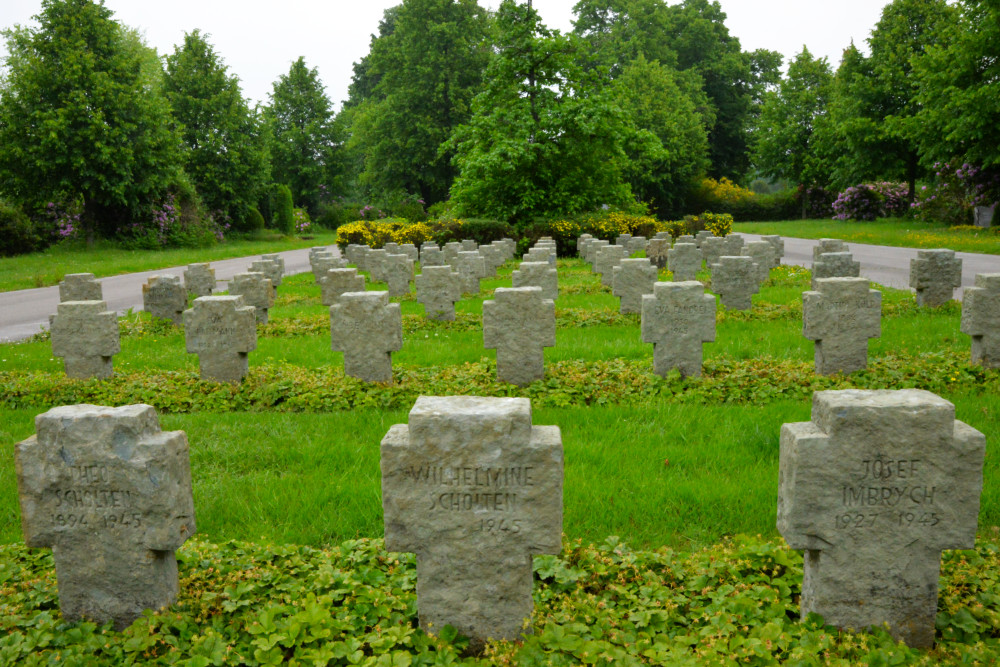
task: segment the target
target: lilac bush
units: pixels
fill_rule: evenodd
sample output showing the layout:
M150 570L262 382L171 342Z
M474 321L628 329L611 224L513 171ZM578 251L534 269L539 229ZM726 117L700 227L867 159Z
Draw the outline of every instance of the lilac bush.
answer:
M910 206L914 216L920 220L945 222L952 225L960 225L971 224L973 211L976 206L987 206L1000 199L1000 173L981 169L968 163L956 167L947 162L934 163L935 179L931 186L925 185L918 189L915 200Z
M54 223L54 233L58 241L75 238L80 230L83 211L83 204L78 202L67 205L61 202L50 202L46 204L45 214Z
M875 183L868 183L850 187L840 193L832 205L835 214L832 219L847 220L872 221L880 217L898 217L906 214L909 210L908 189L905 184L883 181Z

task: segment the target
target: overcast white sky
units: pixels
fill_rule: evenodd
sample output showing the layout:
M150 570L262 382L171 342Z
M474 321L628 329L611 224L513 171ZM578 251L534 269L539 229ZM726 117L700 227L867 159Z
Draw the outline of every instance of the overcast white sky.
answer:
M310 67L316 67L331 99L337 105L346 98L354 63L368 52L370 35L376 32L384 9L399 4L400 0L177 0L153 3L146 0L106 0L105 4L114 12L117 20L144 33L148 43L164 55L172 52L185 33L197 28L210 35L210 41L242 83L245 96L265 103L276 77L287 72L291 63L302 55ZM887 3L882 0L721 0L730 33L739 38L745 51L764 47L781 52L789 59L806 45L815 56L826 56L835 69L844 48L853 40L861 48ZM535 6L548 26L565 31L571 30L572 9L577 0L535 0ZM0 0L0 27L31 23L31 17L40 11L42 0ZM501 0L480 0L482 5L495 10Z

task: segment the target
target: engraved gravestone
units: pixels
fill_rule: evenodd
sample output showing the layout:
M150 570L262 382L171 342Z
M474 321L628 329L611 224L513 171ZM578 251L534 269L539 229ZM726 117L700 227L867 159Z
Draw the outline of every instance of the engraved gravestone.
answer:
M179 590L176 551L195 531L195 525L187 439L183 431L161 432L155 409L147 404L112 407L76 405L56 407L35 418L36 434L15 446L15 459L24 539L29 548L52 547L62 619L70 624L85 619L101 624L112 621L116 630L122 630L148 610L157 610L175 602Z
M321 294L321 302L328 307L338 303L341 295L348 292L365 292L365 277L359 274L355 268L338 268L328 270L320 280Z
M444 321L455 321L455 303L461 299L461 277L457 272L453 272L450 266L427 266L415 277L417 300L424 305L426 317L431 320Z
M752 308L752 295L759 291L759 284L756 280L757 270L756 265L750 257L738 256L721 256L718 263L712 265L711 287L712 291L719 295L723 305L728 309L745 310Z
M449 624L471 639L472 649L479 650L488 639L515 641L524 633L532 612L532 555L558 553L561 549L563 461L561 435L557 426L532 426L530 402L527 398L445 397L419 396L409 415L409 424L392 425L381 444L382 501L386 550L414 552L417 558L417 608L422 629L435 633Z
M518 288L496 288L493 300L483 301L483 325L484 347L496 349L498 381L524 386L544 377L544 348L556 345L556 334L554 302L543 297L541 287L522 287Z
M194 300L193 307L184 313L186 350L199 356L200 377L204 380L239 383L248 372L248 354L256 348L257 342L256 319L253 307L245 305L242 295L200 297Z
M332 350L344 352L345 374L368 382L392 382L391 352L400 350L402 346L402 325L400 304L389 302L388 292L365 291L342 294L339 303L330 307Z
M881 336L881 292L869 289L869 280L862 278L830 278L816 280L817 290L803 292L803 335L808 339L815 341L815 371L819 374L849 373L866 368L868 360L868 339Z
M425 243L420 247L419 256L421 267L438 267L446 265L444 255L441 249L437 246L431 243Z
M791 548L804 550L804 575L800 605L802 618L817 612L831 625L855 630L888 624L890 635L914 648L930 648L934 642L941 551L974 548L980 501L985 443L983 434L955 419L955 405L929 392L915 389L866 391L850 389L814 393L811 422L784 424L781 428L777 527Z
M257 272L248 272L235 275L229 283L228 291L230 295L243 297L245 305L254 307L255 316L258 323L263 324L268 323L269 311L274 302L274 294L269 280L264 274Z
M78 273L74 274L67 274L59 284L59 302L78 301L102 301L103 297L101 284L97 281L93 273Z
M594 272L601 274L601 284L607 287L613 287L614 274L613 271L614 267L619 265L627 257L625 247L618 245L607 245L598 248L594 264Z
M251 263L249 272L256 272L264 274L270 282L272 293L276 294L276 289L281 283L282 278L280 265L275 261L267 259L261 259Z
M774 251L774 264L772 268L779 266L782 258L784 257L785 251L785 247L784 240L779 235L767 235L761 236L761 240L770 243Z
M383 249L374 249L367 252L365 258L365 262L371 281L376 282L384 282L385 278L384 271L385 259L388 253Z
M479 254L483 256L485 268L485 278L492 279L497 279L497 269L504 264L504 260L500 249L491 245L483 245L478 248Z
M558 296L558 274L557 269L552 267L548 262L533 262L523 261L517 270L512 272L512 279L513 287L521 287L536 286L541 288L544 299L555 300Z
M706 264L709 268L718 263L720 257L727 253L724 252L725 241L723 237L710 236L701 242L700 251L704 259Z
M910 287L916 290L916 301L918 306L941 306L952 299L954 289L961 286L962 260L955 256L955 251L944 249L918 250L918 257L910 261Z
M315 254L312 260L312 268L315 279L317 283L321 283L323 278L330 270L347 268L347 260L330 252L324 252Z
M713 295L705 293L704 286L698 281L656 282L652 295L643 296L642 303L641 330L643 342L654 344L654 373L665 377L670 370L676 369L684 376L701 376L703 360L703 343L715 341L716 325L716 301Z
M406 254L387 254L383 265L385 280L388 286L389 297L401 296L410 293L410 282L413 278L414 272L413 262Z
M657 279L657 270L645 258L623 259L618 266L613 267L613 281L612 294L620 298L620 314L641 313L643 295L653 294L653 286Z
M478 295L481 289L480 281L486 274L485 259L476 250L471 251L459 251L452 267L460 274L462 294L473 295Z
M56 314L50 316L50 335L53 356L63 358L66 377L78 379L111 377L113 373L113 356L120 351L120 336L116 313L108 310L104 301L71 301L58 304Z
M976 274L975 285L964 289L961 322L961 331L971 337L971 360L973 364L979 364L988 369L1000 368L1000 273L992 274Z
M458 252L462 251L461 243L452 241L445 243L443 250L444 258L446 263L452 266L453 270L456 268L455 264Z
M478 250L478 244L475 240L465 239L461 239L461 250L468 252L474 252Z
M143 308L154 317L171 320L174 325L179 325L182 314L187 306L187 292L181 284L181 277L172 275L155 275L150 277L147 283L142 286Z
M667 267L668 263L669 252L671 249L671 243L669 238L657 238L651 239L648 243L646 253L648 261L658 269L663 269ZM698 259L700 264L701 258L700 253Z
M678 282L692 281L696 279L697 272L701 269L702 261L702 253L694 243L678 243L667 251L667 266L673 275L673 281ZM651 241L651 246L655 242Z
M746 244L743 248L741 254L751 258L757 267L756 279L759 285L767 281L770 276L770 270L774 265L774 251L772 245L764 241L757 241Z
M812 290L817 289L817 279L840 277L860 277L860 262L854 261L852 254L848 252L835 252L833 253L822 253L814 261L812 267Z
M184 281L186 290L198 297L206 296L210 296L216 287L216 281L215 272L209 263L195 263L189 264L184 273Z
M844 252L849 252L849 248L846 242L838 239L822 238L817 243L812 249L812 255L813 261L819 260L820 255L825 253Z

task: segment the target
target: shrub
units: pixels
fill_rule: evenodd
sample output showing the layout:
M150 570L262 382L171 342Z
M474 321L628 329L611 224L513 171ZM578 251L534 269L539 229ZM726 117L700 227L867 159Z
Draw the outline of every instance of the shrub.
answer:
M1000 173L993 171L985 171L967 163L955 168L948 162L934 164L935 180L931 186L924 185L917 191L915 200L911 205L912 214L919 220L944 222L950 225L970 225L973 220L973 211L976 206L988 206L1000 197Z
M19 207L0 200L0 256L10 256L30 252L45 246L45 241L37 226Z
M791 189L771 194L757 194L724 178L718 181L706 177L693 189L686 206L688 210L706 210L730 214L737 222L786 220L799 217L801 213L801 201L797 190Z
M273 226L284 235L291 235L293 231L295 222L294 217L292 195L289 187L283 184L278 184L274 189L272 200L274 209L273 220Z
M471 239L482 245L507 237L513 238L517 235L515 229L508 223L491 219L474 219L445 219L435 220L428 223L434 231L433 240L439 244L466 239Z
M654 217L618 211L601 211L581 215L572 219L559 219L537 220L524 227L523 234L529 245L544 236L550 236L556 241L558 255L563 256L571 256L576 254L576 240L582 234L587 233L599 238L613 242L618 235L623 233L650 238L659 230L659 222Z
M161 200L152 205L144 218L135 221L119 230L118 241L123 247L133 249L153 249L169 247L207 247L222 239L230 227L229 222L221 222L205 213L196 192L191 188L182 185L170 192Z
M370 205L366 205L359 209L358 214L361 220L365 220L372 221L386 218L387 216L382 210Z
M906 185L897 183L880 182L849 187L839 195L832 205L835 214L833 219L842 220L848 220L871 221L877 218L903 215L908 209Z
M362 204L344 202L343 198L338 200L324 201L319 205L317 214L314 218L313 223L331 230L335 230L342 225L361 219L360 211Z
M294 230L296 234L305 234L310 230L311 222L308 212L302 208L294 208L293 212Z
M700 217L704 222L705 228L715 236L720 237L726 236L732 232L733 224L733 216L729 214L714 214L710 212L705 212Z
M424 207L424 200L414 195L406 195L401 200L390 207L393 217L403 218L411 222L423 222L428 219L428 215Z
M664 231L670 234L671 238L675 241L678 238L686 233L686 225L684 221L667 221L669 222L662 223L657 231Z
M383 220L373 221L360 220L340 226L337 230L337 244L342 250L350 243L367 245L374 249L381 248L388 242L407 243L412 241L406 239L406 233L404 229L408 226L405 221L396 219L387 219ZM419 236L419 230L412 235Z
M248 213L246 225L249 231L254 232L263 230L265 226L265 221L261 212L256 208L251 208Z
M416 222L416 223L405 225L393 233L393 240L399 244L411 243L418 247L434 238L434 230L427 224L423 222Z

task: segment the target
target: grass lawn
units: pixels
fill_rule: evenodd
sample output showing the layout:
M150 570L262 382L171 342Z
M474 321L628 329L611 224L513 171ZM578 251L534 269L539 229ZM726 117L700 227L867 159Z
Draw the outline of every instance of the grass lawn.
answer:
M990 254L1000 254L1000 227L973 231L966 228L954 229L941 224L902 219L881 219L871 222L824 220L820 219L757 223L736 223L733 231L768 235L775 234L783 236L811 239L835 238L850 242L879 245L928 249L945 248L957 251Z
M268 232L249 239L236 239L205 248L176 248L164 250L125 250L109 242L98 242L92 247L88 247L82 242L58 244L44 251L11 257L0 257L0 292L57 285L66 274L83 272L92 273L98 278L122 274L217 260L333 244L336 236L334 232L317 232L311 239L291 238Z

